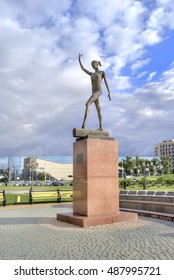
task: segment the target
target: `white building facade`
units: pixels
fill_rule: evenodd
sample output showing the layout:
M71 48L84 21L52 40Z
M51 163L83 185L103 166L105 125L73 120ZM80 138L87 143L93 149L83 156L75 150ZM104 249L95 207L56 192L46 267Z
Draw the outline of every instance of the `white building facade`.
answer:
M67 160L66 161L66 157L62 157L62 159L59 157L53 156L46 157L48 156L34 156L32 157L28 157L24 159L24 174L25 180L29 180L29 179L33 180L37 180L37 176L40 172L44 172L45 174L45 180L46 178L46 174L48 174L50 180L61 180L61 179L65 180L69 180L70 176L72 177L73 173L73 164L71 163L71 159Z

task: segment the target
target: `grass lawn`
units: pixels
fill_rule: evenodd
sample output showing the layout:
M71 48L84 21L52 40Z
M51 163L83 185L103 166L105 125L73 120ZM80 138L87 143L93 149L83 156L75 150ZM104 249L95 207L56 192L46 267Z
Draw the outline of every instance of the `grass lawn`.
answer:
M13 194L6 194L7 205L14 205L25 204L29 204L29 195L25 194L27 195L20 194L19 197L20 195L20 202L16 202L16 199L17 195ZM57 200L55 199L49 199L48 201L48 199L44 201L44 199L42 200L34 201L33 204L38 203L47 203L56 202L57 204ZM72 201L72 199L64 198L63 197L62 202L71 201ZM1 204L2 206L2 203Z
M6 194L7 205L23 204L29 204L29 195L25 194L27 195L20 194L20 203L16 203L16 196L18 195L12 194Z
M170 192L170 191L174 192L174 174L165 174L167 175L157 176L147 176L146 179L146 190L148 191L152 190L161 191L166 191ZM144 177L136 177L137 181L136 182L132 182L130 179L126 179L127 185L127 190L141 190L143 189ZM120 181L120 190L123 190L123 183L124 179L121 178Z

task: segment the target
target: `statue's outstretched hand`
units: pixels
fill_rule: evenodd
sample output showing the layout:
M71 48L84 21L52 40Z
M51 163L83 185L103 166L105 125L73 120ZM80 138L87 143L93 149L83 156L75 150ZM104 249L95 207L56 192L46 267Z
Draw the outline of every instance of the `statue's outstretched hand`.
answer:
M80 53L79 52L79 58L78 56L79 60L83 55Z
M109 98L110 102L111 100L110 94L109 93L107 97Z

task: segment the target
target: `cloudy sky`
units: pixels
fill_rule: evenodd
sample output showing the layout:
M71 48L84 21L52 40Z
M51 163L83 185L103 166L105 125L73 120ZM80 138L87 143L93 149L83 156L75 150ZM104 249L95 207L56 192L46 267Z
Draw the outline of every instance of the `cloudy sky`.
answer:
M106 73L111 93L112 100L108 101L106 88L103 83L103 93L100 99L102 110L104 128L119 142L119 156L130 155L153 156L154 144L166 139L174 139L174 50L174 9L173 0L111 0L89 1L77 0L0 0L0 121L0 156L18 156L41 155L45 152L48 155L72 155L72 144L75 140L72 136L72 129L81 127L85 108L85 103L91 93L91 86L90 77L80 69L78 61L78 52L83 53L82 61L87 70L94 71L91 67L91 61L95 59L102 61L102 68ZM98 129L98 120L95 108L92 104L86 127L92 129Z

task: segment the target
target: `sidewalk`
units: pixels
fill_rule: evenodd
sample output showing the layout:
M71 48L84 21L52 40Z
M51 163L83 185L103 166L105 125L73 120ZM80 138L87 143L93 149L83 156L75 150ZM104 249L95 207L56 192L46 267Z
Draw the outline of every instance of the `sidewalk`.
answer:
M58 260L69 259L74 260L83 259L91 259L98 260L102 259L137 260L174 260L174 222L160 220L149 218L139 217L138 221L128 222L122 222L114 224L86 228L82 228L77 226L56 221L56 213L72 212L72 203L55 204L41 204L0 207L0 259L11 260L20 259L27 260Z

